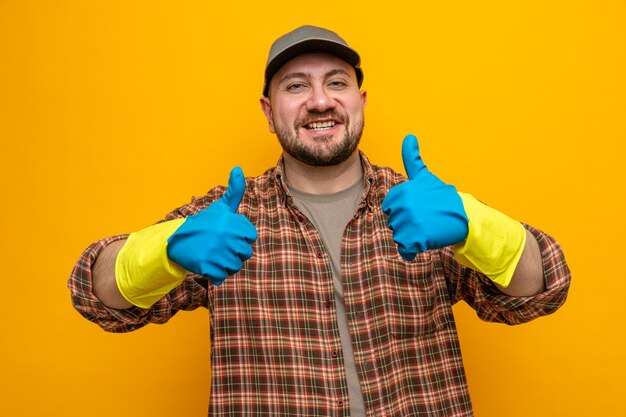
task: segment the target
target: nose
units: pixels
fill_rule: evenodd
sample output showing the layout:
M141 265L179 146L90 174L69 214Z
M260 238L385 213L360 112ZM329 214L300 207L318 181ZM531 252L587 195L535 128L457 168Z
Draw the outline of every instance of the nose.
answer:
M336 104L334 99L322 85L312 87L307 102L307 110L311 111L315 111L322 112L334 108Z

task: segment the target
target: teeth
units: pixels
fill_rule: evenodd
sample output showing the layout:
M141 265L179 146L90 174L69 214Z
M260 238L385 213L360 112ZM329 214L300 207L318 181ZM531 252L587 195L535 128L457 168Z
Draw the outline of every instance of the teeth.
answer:
M314 122L307 125L307 128L312 129L323 129L333 127L336 123L333 121L327 121L325 122Z

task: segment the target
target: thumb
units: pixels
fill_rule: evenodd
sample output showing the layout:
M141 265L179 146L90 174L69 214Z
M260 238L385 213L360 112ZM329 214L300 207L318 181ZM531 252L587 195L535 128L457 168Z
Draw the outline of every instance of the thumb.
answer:
M413 134L409 134L404 138L402 146L402 156L405 170L409 180L415 179L420 175L429 172L420 155L418 140Z
M228 183L228 187L221 199L229 208L234 213L236 213L245 191L246 185L245 177L241 168L237 166L231 170L231 171Z

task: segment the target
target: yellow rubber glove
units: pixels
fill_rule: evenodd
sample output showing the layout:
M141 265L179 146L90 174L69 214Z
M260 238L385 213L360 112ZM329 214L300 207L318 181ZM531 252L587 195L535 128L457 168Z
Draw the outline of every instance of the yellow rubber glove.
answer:
M509 285L525 247L526 239L526 231L521 224L498 211L485 205L469 194L459 193L463 202L465 211L469 220L469 232L464 242L454 245L455 257L461 264L485 274L494 282L504 287Z
M229 276L234 275L253 254L253 242L258 238L258 233L254 225L242 214L236 214L247 187L245 177L240 167L235 167L231 172L227 188L222 197L197 213L188 217L161 223L131 234L119 253L115 265L115 275L118 288L125 299L134 305L143 308L148 308L172 290L181 284L188 272L203 276L217 287Z
M182 218L157 224L131 234L118 254L115 265L115 274L117 285L124 298L132 304L142 308L148 308L180 284L188 272L170 260L167 255L167 240L183 223L186 219Z

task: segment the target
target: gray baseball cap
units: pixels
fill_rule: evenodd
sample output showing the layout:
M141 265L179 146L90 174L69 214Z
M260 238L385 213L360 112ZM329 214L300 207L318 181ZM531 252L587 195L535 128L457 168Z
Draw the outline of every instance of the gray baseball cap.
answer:
M298 28L280 37L272 44L266 64L264 85L263 90L263 96L267 97L270 82L274 74L286 63L293 58L301 54L309 52L325 52L336 56L354 67L356 74L359 88L362 84L363 80L363 73L360 67L360 55L353 49L340 37L336 33L326 29L318 27L306 25Z

